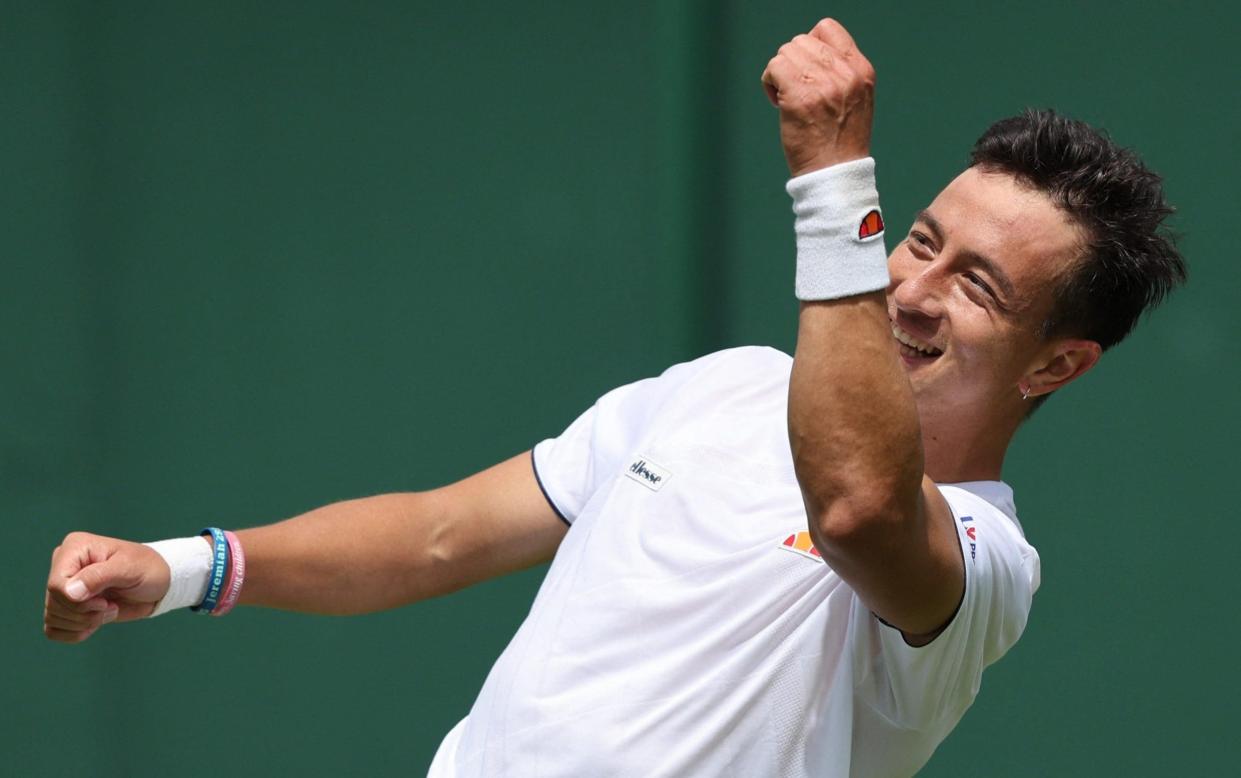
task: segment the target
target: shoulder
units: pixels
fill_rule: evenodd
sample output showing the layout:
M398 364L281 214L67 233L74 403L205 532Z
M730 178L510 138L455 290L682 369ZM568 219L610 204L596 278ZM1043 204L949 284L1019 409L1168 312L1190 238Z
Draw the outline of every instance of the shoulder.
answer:
M712 352L690 361L672 366L668 372L687 369L699 372L709 371L724 374L752 374L752 371L787 371L791 369L792 357L777 349L766 346L740 346Z
M966 484L936 484L951 508L964 562L966 581L962 600L952 621L929 643L918 647L907 644L899 630L885 625L866 611L856 631L860 660L858 693L889 721L908 728L951 727L971 704L978 691L984 669L1002 657L1013 646L1026 627L1034 593L1039 583L1039 560L1036 550L1028 543L1012 509L1011 490L998 481Z
M660 377L662 418L666 423L676 425L689 435L702 426L721 423L718 417L766 418L770 412L780 416L781 439L787 443L783 428L792 358L777 349L765 347L747 346L717 351L671 368Z
M1038 552L1026 538L1013 506L1011 489L999 482L938 485L953 513L964 559L967 579L964 606L973 612L975 626L985 626L977 633L985 636L985 665L995 661L1009 649L1024 630L1034 594L1041 583L1041 567Z
M988 549L1025 567L1033 565L1035 579L1032 586L1037 587L1037 552L1025 536L1024 530L1017 517L1011 489L1002 481L961 484L935 484L948 504L957 523L967 561L977 558L980 543L985 539Z
M764 346L743 346L712 352L691 361L673 366L663 373L665 377L693 378L695 388L708 390L743 384L787 384L792 365L792 357L777 349Z
M647 408L720 401L748 394L736 391L743 386L753 391L787 387L793 358L776 349L759 346L744 346L717 351L671 366L658 375L618 387L600 397L599 403L606 406L638 399Z

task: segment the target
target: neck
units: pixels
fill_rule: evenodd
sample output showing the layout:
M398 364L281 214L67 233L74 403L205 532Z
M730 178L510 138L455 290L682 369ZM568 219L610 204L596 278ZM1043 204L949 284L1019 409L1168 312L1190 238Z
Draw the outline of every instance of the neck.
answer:
M1020 422L1020 418L1013 419L977 416L969 414L920 413L925 473L937 483L950 483L985 480L1000 480L1006 452Z

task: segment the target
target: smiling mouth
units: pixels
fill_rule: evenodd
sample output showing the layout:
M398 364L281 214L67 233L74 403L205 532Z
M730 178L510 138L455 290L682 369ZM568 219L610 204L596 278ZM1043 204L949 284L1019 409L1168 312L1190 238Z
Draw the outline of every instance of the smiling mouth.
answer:
M901 355L907 359L933 359L943 354L943 351L917 339L903 330L892 321L891 328L893 336L898 342Z

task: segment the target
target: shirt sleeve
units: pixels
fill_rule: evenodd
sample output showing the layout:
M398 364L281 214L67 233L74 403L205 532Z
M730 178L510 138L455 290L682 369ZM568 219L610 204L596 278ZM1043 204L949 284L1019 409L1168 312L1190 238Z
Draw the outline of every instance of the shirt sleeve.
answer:
M684 387L720 356L715 354L673 366L660 375L622 386L603 395L564 430L559 436L541 441L533 448L533 464L537 480L552 507L566 523L571 524L594 494L628 462L626 458L641 447L642 441L651 433L653 421Z
M990 503L961 488L940 486L954 516L965 567L965 590L961 604L950 625L928 645L912 648L899 630L882 623L857 600L854 609L854 627L858 641L855 672L856 693L873 709L896 726L918 730L952 728L978 694L983 669L999 659L1014 644L1024 630L1035 590L1039 582L1039 560L1035 549L1026 542L1016 524Z

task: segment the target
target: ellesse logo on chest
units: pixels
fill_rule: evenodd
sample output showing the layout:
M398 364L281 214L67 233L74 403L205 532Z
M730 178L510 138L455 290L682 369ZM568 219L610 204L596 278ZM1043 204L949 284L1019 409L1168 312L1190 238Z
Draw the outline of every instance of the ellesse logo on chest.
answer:
M671 477L671 472L664 467L652 461L646 456L638 455L625 470L626 476L653 491L659 491Z
M780 548L792 552L821 563L825 562L818 550L813 544L809 531L799 531L789 534L780 544Z

